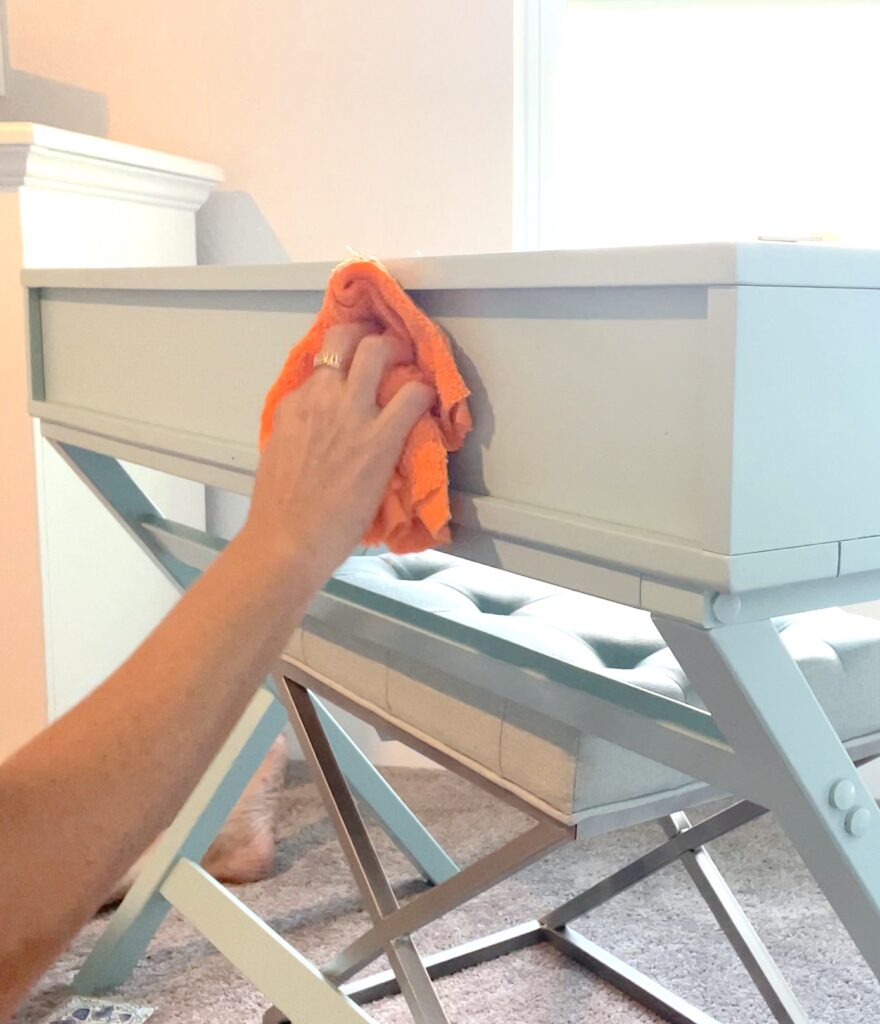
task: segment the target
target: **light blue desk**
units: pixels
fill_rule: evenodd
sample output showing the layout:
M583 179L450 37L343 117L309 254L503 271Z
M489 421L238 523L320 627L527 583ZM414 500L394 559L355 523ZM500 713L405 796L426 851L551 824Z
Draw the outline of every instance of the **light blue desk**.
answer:
M601 735L774 812L876 975L880 976L880 813L838 737L769 620L793 612L880 598L880 415L880 252L768 244L720 245L392 261L390 267L421 305L449 331L474 394L475 432L452 466L456 554L649 611L710 711L662 703L596 679L583 694ZM216 552L218 542L163 520L118 465L121 458L246 495L256 462L254 433L262 398L292 340L302 334L318 308L329 265L28 273L32 410L48 438L129 529L134 540L183 587ZM302 1021L365 1019L365 1014L221 888L208 893L192 867L285 718L272 692L262 690L119 912L78 982L84 990L116 982L128 972L171 901L185 904L197 890L227 938L238 926L261 951L259 959L231 939L225 952L282 1008L297 1007ZM454 867L323 714L345 774L427 875L443 880ZM353 631L382 632L397 614L361 594L329 589L311 613ZM411 621L412 644L448 652L456 642L424 621ZM441 1020L423 1007L416 1019ZM137 387L118 387L137 374Z

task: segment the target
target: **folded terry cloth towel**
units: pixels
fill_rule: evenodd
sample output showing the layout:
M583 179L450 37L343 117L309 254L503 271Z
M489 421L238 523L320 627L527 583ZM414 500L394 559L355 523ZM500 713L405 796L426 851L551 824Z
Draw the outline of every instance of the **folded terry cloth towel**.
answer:
M302 384L313 372L313 358L322 348L326 329L337 324L368 320L376 321L382 328L410 342L415 362L389 367L379 389L378 404L383 408L405 382L414 380L431 384L438 396L433 408L420 419L410 434L376 517L362 541L369 546L384 544L394 553L415 552L450 541L447 453L460 448L472 424L466 401L469 391L459 373L444 333L413 303L393 277L377 261L356 259L339 265L331 275L320 312L307 334L291 349L280 375L267 394L260 424L260 449L264 446L271 430L275 408L282 397Z

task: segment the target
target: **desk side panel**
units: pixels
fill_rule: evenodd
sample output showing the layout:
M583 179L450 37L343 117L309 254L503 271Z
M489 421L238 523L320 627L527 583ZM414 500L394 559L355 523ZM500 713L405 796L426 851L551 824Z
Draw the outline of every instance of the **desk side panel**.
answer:
M880 536L880 289L752 287L739 289L738 310L732 511L732 551L754 551Z

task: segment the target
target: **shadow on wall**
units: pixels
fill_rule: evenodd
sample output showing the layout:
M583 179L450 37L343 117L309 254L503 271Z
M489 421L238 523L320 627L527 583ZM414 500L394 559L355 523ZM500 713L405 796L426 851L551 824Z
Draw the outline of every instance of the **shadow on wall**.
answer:
M199 264L260 264L289 262L289 256L252 196L245 192L220 190L212 193L197 214L197 259Z
M106 98L101 94L13 69L9 63L6 0L0 0L0 39L4 66L5 96L0 96L0 121L33 122L96 136L106 136L108 123Z

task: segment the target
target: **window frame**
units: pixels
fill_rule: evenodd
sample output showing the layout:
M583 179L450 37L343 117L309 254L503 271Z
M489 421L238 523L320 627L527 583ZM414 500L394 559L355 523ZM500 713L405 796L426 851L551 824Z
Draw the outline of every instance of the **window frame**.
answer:
M546 175L541 172L548 148L549 118L553 95L552 84L558 56L558 44L568 0L515 0L514 27L513 230L513 248L518 251L540 249L542 245L543 206L542 191L546 184Z

